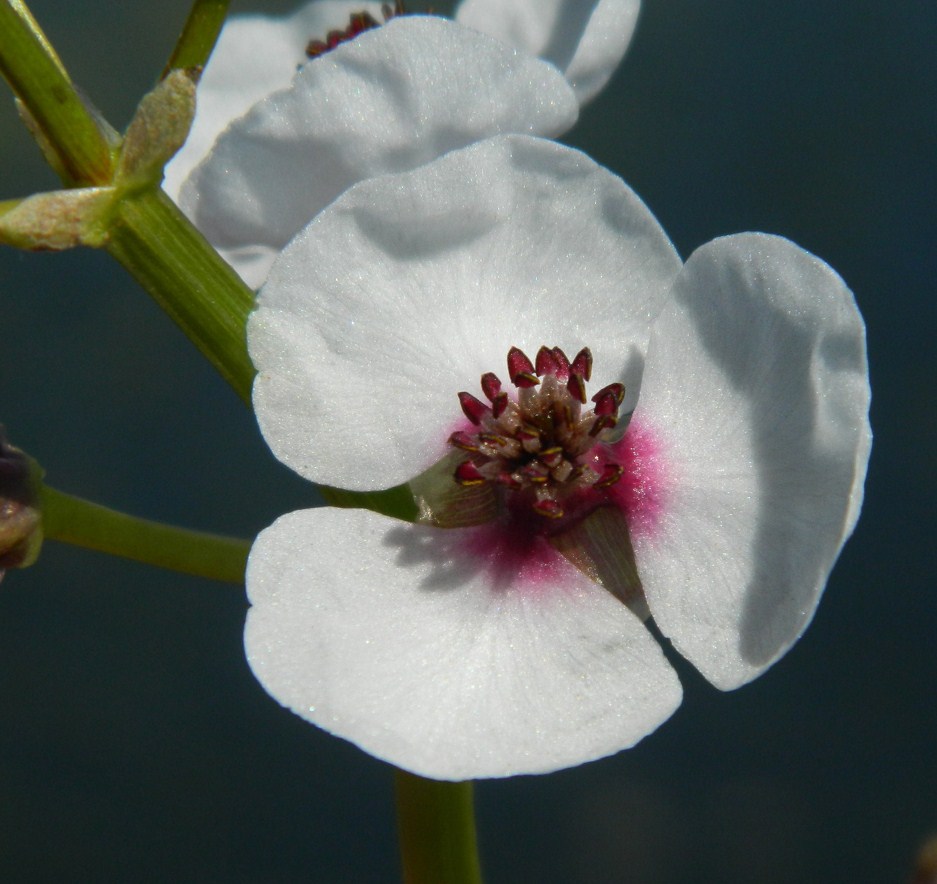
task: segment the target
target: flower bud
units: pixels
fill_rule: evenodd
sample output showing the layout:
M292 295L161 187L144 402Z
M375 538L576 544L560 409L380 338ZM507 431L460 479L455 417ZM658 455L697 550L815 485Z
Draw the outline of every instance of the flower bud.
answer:
M42 471L33 459L7 441L4 428L0 424L0 569L29 566L37 558L42 541L42 526L39 493Z

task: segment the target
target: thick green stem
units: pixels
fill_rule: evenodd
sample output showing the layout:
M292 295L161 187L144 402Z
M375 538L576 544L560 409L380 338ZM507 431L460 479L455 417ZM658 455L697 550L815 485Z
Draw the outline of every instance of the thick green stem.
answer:
M106 249L119 260L179 326L246 403L250 404L250 392L254 371L246 349L245 322L253 304L253 293L220 257L162 190L153 188L123 197L118 204L115 221L109 232Z
M57 57L42 34L24 3L0 0L0 71L28 111L48 145L55 153L59 167L69 184L105 184L110 182L113 170L111 147L91 113L82 101Z
M176 571L232 583L242 583L251 541L184 529L127 515L45 486L40 490L44 537Z
M473 787L471 782L448 782L431 780L398 770L396 776L397 811L404 884L481 884L481 875L477 848L473 804Z
M204 66L208 59L223 25L228 10L229 0L195 0L182 32L163 73L163 77L171 70L177 68L188 68Z

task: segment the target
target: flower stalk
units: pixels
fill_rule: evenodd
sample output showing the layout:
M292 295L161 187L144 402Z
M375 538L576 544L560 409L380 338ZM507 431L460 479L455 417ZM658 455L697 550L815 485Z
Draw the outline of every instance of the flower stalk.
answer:
M426 779L398 769L395 778L399 837L404 883L409 884L479 884L482 880L476 841L476 831L473 808L473 784L469 782L451 782Z
M179 38L160 78L164 78L171 70L204 67L213 49L225 20L229 5L229 0L195 0Z
M47 156L68 185L91 184L105 184L111 180L114 166L112 147L104 129L80 97L64 68L24 3L0 0L0 71L28 112L37 136Z
M254 370L246 349L244 326L253 304L253 294L162 191L152 188L122 198L118 203L115 221L110 230L106 248L131 274L188 336L245 403L250 403L250 393Z
M251 541L186 529L132 516L45 486L40 491L43 531L46 538L118 556L188 574L236 584L242 583Z

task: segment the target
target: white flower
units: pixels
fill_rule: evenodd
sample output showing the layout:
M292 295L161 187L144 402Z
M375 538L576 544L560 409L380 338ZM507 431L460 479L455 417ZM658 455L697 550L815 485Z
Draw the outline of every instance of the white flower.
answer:
M470 27L433 17L396 16L308 62L309 39L347 26L352 13L368 14L373 22L385 19L381 4L319 0L282 19L254 16L232 19L225 27L199 85L197 114L187 143L167 166L164 187L251 286L259 286L282 246L321 209L353 183L383 172L409 170L450 150L505 131L556 137L574 125L580 101L592 96L610 76L628 46L637 12L637 0L605 0L601 2L465 3L457 15ZM554 65L531 53L542 53L566 71L568 83Z
M646 605L663 634L716 686L729 690L754 678L783 654L808 625L831 568L858 515L870 442L864 327L851 294L831 268L784 239L751 233L715 240L682 264L656 220L622 181L578 152L534 138L504 135L455 152L415 171L372 179L350 189L303 230L277 260L249 323L249 345L258 373L253 397L261 430L279 460L315 482L359 490L393 487L448 456L447 472L497 503L497 516L478 526L446 529L401 523L368 511L325 508L290 513L259 535L246 574L250 602L245 638L250 666L267 690L298 715L401 767L435 778L462 779L548 771L603 756L634 744L668 717L680 702L679 681L641 620ZM423 520L447 523L446 502L426 499ZM555 347L577 355L569 367Z
M553 63L563 72L581 104L591 101L606 84L623 58L633 35L640 7L640 0L463 0L457 11L456 21L496 37L508 44Z

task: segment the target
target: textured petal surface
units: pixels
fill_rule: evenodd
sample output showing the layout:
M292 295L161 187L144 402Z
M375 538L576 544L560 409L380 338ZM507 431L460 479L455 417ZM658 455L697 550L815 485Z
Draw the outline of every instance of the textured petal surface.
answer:
M588 345L595 356L591 391L622 379L629 389L625 412L637 396L648 329L681 266L670 242L646 207L623 182L582 154L549 141L513 136L491 139L408 174L364 181L326 210L292 241L274 268L248 324L248 345L259 373L254 386L254 405L264 437L280 460L312 481L360 490L387 487L407 480L442 457L449 434L464 421L457 399L459 390L481 396L478 379L488 370L506 379L506 354L513 344L533 355L541 345L560 346L571 354Z
M637 415L663 439L668 479L665 514L655 530L635 544L639 569L654 619L676 647L718 687L729 690L755 677L787 650L809 623L833 563L858 516L871 440L868 421L869 389L863 323L849 289L826 264L786 240L756 233L718 239L693 253L677 282L674 299L654 324Z
M270 264L289 239L320 210L353 183L378 174L412 169L445 153L502 131L552 136L567 130L577 118L578 106L570 87L551 65L517 52L487 36L438 18L407 16L365 33L303 67L288 89L273 94L233 124L218 140L209 158L197 168L182 190L182 208L252 285L261 283ZM238 262L245 249L253 259L248 268Z
M166 167L163 188L177 201L182 183L195 166L206 156L218 135L234 120L246 113L253 104L275 91L288 86L300 66L308 60L305 51L310 39L321 39L331 30L346 26L352 12L370 12L377 20L381 20L381 2L357 2L353 0L313 0L286 17L255 15L235 16L227 20L199 83L197 94L197 113L186 143Z
M564 74L573 88L580 103L588 102L604 87L623 57L632 38L640 7L641 0L485 0L465 0L458 8L456 20L463 24L494 36L513 46L554 63Z
M601 757L632 745L671 715L682 697L679 683L656 642L626 607L555 555L515 572L466 545L469 529L444 530L404 525L366 511L321 509L289 513L260 535L252 550L246 579L251 603L245 634L248 661L263 686L281 703L313 723L398 766L429 777L457 780L549 771Z

